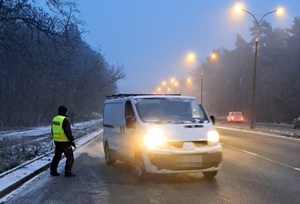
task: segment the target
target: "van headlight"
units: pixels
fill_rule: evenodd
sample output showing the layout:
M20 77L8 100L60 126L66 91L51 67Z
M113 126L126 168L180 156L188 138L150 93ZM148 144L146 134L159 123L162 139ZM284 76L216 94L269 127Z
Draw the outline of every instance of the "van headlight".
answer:
M219 142L219 133L215 130L210 130L207 134L207 139L208 145L211 145L215 144Z
M144 138L144 143L148 148L153 149L159 146L166 144L167 141L163 133L160 129L155 128L153 129L149 129Z

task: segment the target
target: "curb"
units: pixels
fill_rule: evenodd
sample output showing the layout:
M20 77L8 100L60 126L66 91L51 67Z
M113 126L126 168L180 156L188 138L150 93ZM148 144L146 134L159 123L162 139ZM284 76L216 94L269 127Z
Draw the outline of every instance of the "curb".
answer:
M22 186L23 184L39 174L45 171L50 168L51 161L46 164L35 170L17 181L5 188L1 190L0 191L0 199L7 195L18 188ZM95 136L91 138L80 144L77 148L72 151L75 152L79 149L83 147L90 142L91 142L99 137L103 136L102 135L102 133L100 133ZM20 168L25 167L31 163L33 162L29 162L28 164L20 166L22 167ZM51 153L48 153L42 156L37 159L38 160L44 157L46 155ZM65 158L65 157L63 154L61 160ZM13 172L12 170L11 172L7 174L9 174ZM92 132L91 134L93 134ZM84 139L83 137L82 139ZM54 152L53 150L52 152ZM17 171L16 169L15 171ZM0 203L2 203L1 201Z
M19 180L6 188L1 191L0 192L0 198L4 197L5 196L15 190L34 177L48 169L50 167L50 163L48 163L48 164L42 167Z

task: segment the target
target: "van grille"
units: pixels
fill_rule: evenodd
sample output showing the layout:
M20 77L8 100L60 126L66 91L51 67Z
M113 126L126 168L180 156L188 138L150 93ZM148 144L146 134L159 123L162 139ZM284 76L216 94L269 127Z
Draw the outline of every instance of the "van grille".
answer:
M159 170L164 169L176 171L181 170L196 170L205 169L218 166L222 159L222 154L221 152L217 152L215 153L191 154L185 155L187 154L167 154L169 155L163 154L149 153L148 156L151 163L156 166ZM178 165L177 161L182 161L181 158L186 158L186 162L182 163L184 165ZM190 164L189 162L189 158L194 158ZM200 161L195 161L195 160L198 156L199 160Z
M191 142L193 143L195 147L202 147L207 145L207 141L182 141L184 142L180 141L172 141L170 142L169 140L168 145L169 146L170 146L178 148L182 148L185 142Z

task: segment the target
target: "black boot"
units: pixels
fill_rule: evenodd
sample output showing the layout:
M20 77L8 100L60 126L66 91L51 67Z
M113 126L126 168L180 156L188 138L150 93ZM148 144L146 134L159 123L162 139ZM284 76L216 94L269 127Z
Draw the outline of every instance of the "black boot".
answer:
M50 172L50 175L53 176L59 176L61 175L57 172Z
M73 177L77 175L71 172L65 172L65 177Z

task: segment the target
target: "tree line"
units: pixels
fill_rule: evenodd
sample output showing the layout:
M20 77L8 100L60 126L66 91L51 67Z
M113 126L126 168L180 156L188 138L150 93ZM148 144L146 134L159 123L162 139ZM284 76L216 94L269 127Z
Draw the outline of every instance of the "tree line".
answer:
M76 17L78 12L76 0L46 0L42 1L28 0L0 0L0 120L0 127L29 126L48 124L57 111L59 105L63 104L75 113L77 120L86 120L95 112L102 113L102 105L107 95L115 94L118 90L117 82L125 77L122 65L110 65L105 59L101 52L93 49L82 39L83 32L80 28L84 23ZM291 27L286 29L274 28L267 21L262 21L260 25L256 83L256 122L289 122L300 114L299 98L300 74L300 18L296 16ZM194 71L193 75L196 88L201 89L200 74L203 70L204 76L203 102L207 110L211 113L224 116L230 111L242 111L249 119L251 108L252 87L253 81L254 47L256 26L255 21L249 31L253 38L248 43L240 34L236 35L235 47L231 50L222 47L215 50L218 56L217 60L208 61ZM38 6L37 2L43 2L44 6ZM194 94L200 99L200 92Z
M102 113L102 104L106 96L117 91L117 82L125 77L122 65L110 65L105 59L101 52L93 49L82 39L83 30L79 28L84 23L75 16L78 12L76 2L72 0L49 0L39 1L45 4L39 7L36 1L20 0L16 1L10 0L0 0L0 115L0 127L31 126L49 124L52 118L57 112L58 105L64 104L69 110L74 112L77 120L87 120L93 112Z
M294 118L300 115L300 52L300 18L296 16L290 28L285 29L277 28L273 28L269 22L262 21L260 26L257 64L255 110L257 122L286 123L291 123ZM253 26L249 28L252 39L248 42L239 34L236 35L236 40L234 49L230 50L224 48L220 48L215 50L218 56L217 60L211 60L194 70L194 81L198 82L196 86L200 91L200 77L202 69L204 74L204 85L203 102L208 111L220 116L225 116L230 111L243 111L247 119L250 118L254 63L254 49L256 34L256 25L253 21ZM200 93L195 93L198 97Z

